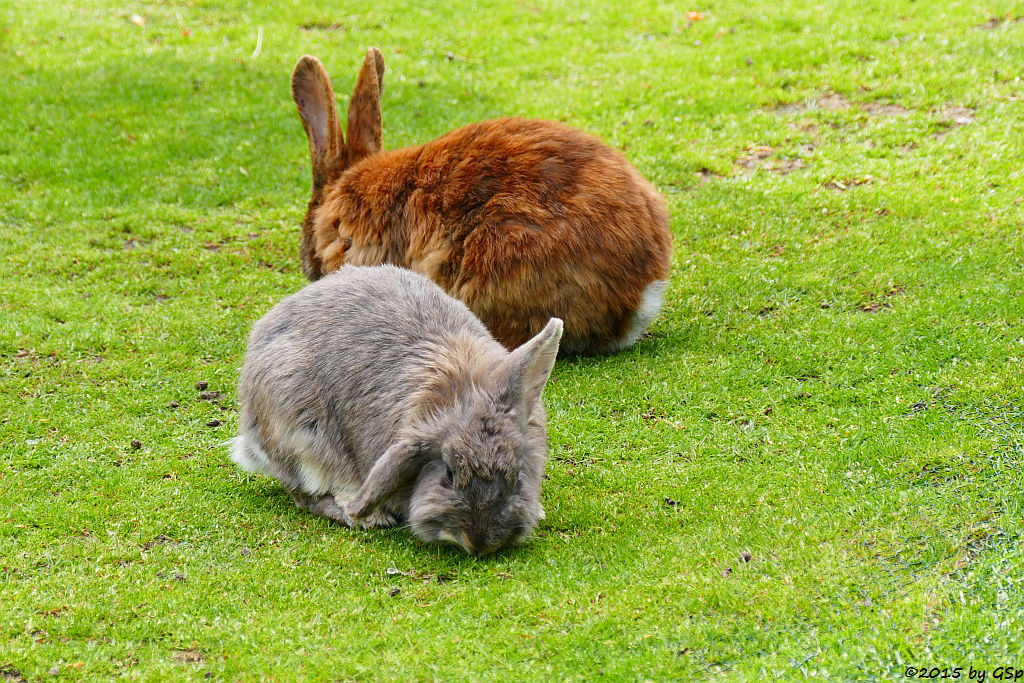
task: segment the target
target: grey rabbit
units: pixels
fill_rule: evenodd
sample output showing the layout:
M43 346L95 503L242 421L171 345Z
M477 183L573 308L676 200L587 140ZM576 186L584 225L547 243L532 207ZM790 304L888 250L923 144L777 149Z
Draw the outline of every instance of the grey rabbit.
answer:
M300 507L350 527L386 527L407 522L414 535L427 542L454 542L473 555L485 555L527 537L543 516L539 492L546 458L546 420L540 397L555 362L563 327L561 320L553 317L537 335L509 353L466 306L420 274L388 265L369 267L346 266L281 301L253 327L239 382L240 430L230 457L245 470L277 477Z

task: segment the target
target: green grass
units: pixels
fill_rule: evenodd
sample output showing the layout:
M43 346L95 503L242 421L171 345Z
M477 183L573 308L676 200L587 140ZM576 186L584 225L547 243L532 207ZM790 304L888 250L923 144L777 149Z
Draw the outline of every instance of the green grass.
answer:
M713 2L707 5L575 2L251 3L232 0L111 4L8 1L0 6L0 445L0 669L6 679L134 677L142 679L596 679L784 678L901 679L907 666L1024 667L1024 570L1022 490L1024 455L1024 205L1024 23L1018 2ZM527 545L483 560L417 542L404 530L350 532L298 510L274 481L242 475L221 445L237 428L234 390L248 329L274 302L304 285L296 249L309 186L308 148L287 87L291 67L301 53L322 57L344 104L363 51L380 45L388 63L384 97L385 145L411 145L482 117L520 115L566 120L621 148L669 199L676 247L668 301L650 336L625 354L559 362L547 391L551 459L543 494L549 517ZM217 403L197 400L199 381L225 394Z

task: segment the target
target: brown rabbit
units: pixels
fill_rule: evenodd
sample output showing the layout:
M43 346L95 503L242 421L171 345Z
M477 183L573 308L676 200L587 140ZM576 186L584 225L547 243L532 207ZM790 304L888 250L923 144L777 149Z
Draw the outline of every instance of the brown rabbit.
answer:
M313 281L343 265L395 264L424 274L467 305L507 349L516 348L541 331L553 316L565 321L560 353L598 353L622 349L637 341L660 310L669 271L672 242L665 199L622 155L588 134L556 122L505 118L469 124L421 146L382 151L381 92L384 64L380 50L369 48L348 108L347 145L343 140L330 78L319 59L304 55L292 74L292 92L309 139L313 171L312 196L303 225L301 256L306 276Z

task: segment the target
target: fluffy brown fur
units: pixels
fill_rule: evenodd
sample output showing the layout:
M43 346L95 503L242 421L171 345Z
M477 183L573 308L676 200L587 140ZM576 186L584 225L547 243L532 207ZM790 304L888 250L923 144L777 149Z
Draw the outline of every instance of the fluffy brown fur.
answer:
M660 307L660 294L669 273L672 240L665 201L622 155L588 134L556 122L505 118L470 124L420 146L382 152L380 94L384 64L379 49L368 50L349 108L346 146L343 142L329 77L319 61L307 55L298 62L293 75L293 94L309 139L313 164L313 191L303 228L301 255L306 274L312 281L344 265L394 264L420 272L466 303L505 347L514 348L531 338L554 316L565 322L561 353L596 353L620 348L634 342Z

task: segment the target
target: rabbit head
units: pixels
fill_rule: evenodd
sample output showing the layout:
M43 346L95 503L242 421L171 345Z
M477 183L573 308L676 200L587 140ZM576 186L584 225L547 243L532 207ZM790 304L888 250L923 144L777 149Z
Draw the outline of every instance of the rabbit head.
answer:
M538 335L508 355L486 375L477 368L456 366L438 374L435 385L423 388L417 398L417 419L373 466L357 494L346 506L346 514L357 521L373 513L377 505L403 487L409 486L408 523L414 534L426 542L452 542L474 555L485 555L527 537L543 516L540 500L540 486L546 454L545 419L540 397L556 358L563 322L553 318Z
M382 150L382 129L381 96L384 72L384 57L378 48L370 48L367 52L349 103L346 137L342 135L333 89L329 75L321 62L315 57L308 55L301 57L294 68L291 81L292 92L309 142L312 165L312 195L304 222L300 253L304 272L311 281L323 276L322 255L317 253L313 224L314 211L323 202L324 188L343 173L350 166Z

